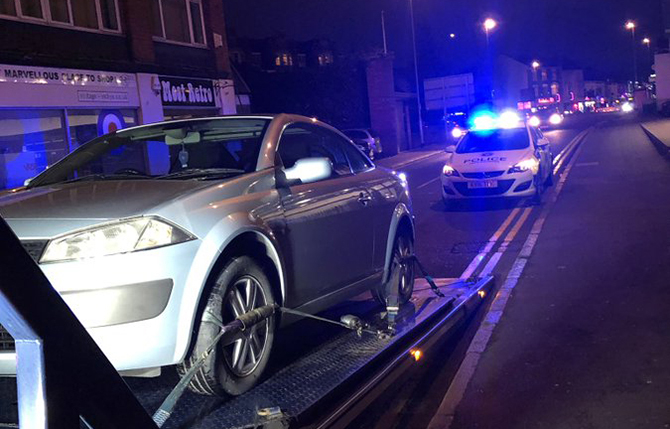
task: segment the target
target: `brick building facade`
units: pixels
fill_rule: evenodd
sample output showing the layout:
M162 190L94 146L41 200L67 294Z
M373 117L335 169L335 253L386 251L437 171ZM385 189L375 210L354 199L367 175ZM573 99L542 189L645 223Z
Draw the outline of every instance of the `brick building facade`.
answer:
M226 40L223 0L8 0L0 3L0 189L18 186L85 142L110 130L172 118L215 115L235 112L235 96Z

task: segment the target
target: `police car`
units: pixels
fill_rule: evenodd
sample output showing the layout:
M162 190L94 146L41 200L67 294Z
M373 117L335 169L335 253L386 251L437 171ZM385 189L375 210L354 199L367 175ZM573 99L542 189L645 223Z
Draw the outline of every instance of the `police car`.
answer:
M537 203L541 202L542 194L547 186L553 185L553 157L549 141L539 129L522 121L515 112L508 112L498 117L492 115L481 116L475 120L472 129L460 139L456 146L447 147L448 158L441 175L442 197L448 208L454 201L473 198L510 197L531 197Z

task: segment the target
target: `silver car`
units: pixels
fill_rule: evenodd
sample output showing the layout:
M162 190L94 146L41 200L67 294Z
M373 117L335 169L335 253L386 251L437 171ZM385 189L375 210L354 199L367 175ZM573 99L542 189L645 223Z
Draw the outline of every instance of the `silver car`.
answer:
M146 376L159 375L161 367L176 364L184 372L218 333L218 324L270 302L313 314L370 289L381 303L394 287L404 302L411 297L414 275L409 256L413 254L414 226L408 187L403 175L374 166L341 132L315 119L282 114L273 116L232 116L167 122L128 129L105 135L85 144L21 188L0 195L0 212L57 290L121 374ZM277 327L290 323L277 317L256 326L232 344L217 348L191 384L192 390L205 394L241 394L257 383L268 362ZM15 373L15 358L12 345L0 330L0 375ZM388 285L390 267L395 260L403 271L398 284Z

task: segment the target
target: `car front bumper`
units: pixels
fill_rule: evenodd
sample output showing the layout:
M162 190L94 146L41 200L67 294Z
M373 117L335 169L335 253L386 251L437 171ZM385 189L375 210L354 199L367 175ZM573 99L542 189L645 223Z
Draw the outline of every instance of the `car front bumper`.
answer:
M470 179L462 177L453 177L441 176L441 191L442 195L445 200L450 200L482 198L518 197L520 198L533 196L537 190L534 181L534 174L530 171L520 173L504 174L500 176L492 178L486 178ZM470 184L484 181L495 181L496 187L482 188L471 188Z
M155 368L176 363L181 359L183 346L178 347L178 332L190 331L193 310L183 307L185 288L192 264L200 244L198 240L146 251L68 262L40 264L40 267L55 288L117 370L122 371ZM0 375L13 375L16 371L16 356L14 351L0 351Z

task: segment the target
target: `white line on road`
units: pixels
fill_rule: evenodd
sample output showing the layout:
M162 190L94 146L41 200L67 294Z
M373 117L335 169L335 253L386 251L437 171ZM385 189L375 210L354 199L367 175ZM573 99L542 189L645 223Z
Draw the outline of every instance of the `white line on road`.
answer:
M440 178L439 176L417 187L417 190L425 187L432 183L437 181L441 179Z
M512 211L498 229L491 237L482 251L474 258L460 277L462 279L467 279L471 277L479 266L486 258L502 235L520 211L518 207Z
M456 409L463 397L471 379L474 375L480 359L488 344L494 330L502 316L512 291L516 286L541 232L548 214L555 203L567 180L569 174L577 160L583 146L580 144L577 148L574 155L568 164L565 171L562 175L552 199L544 208L533 226L519 255L515 261L503 285L496 295L481 325L477 331L455 376L443 400L428 426L428 429L449 429L453 421Z

